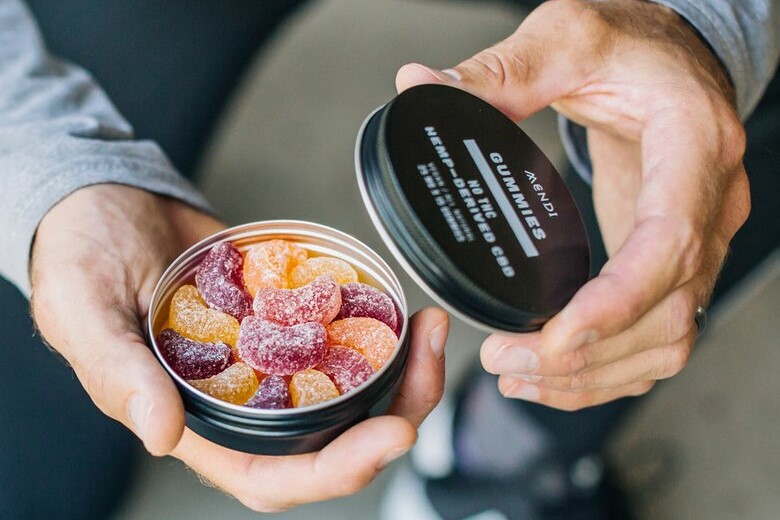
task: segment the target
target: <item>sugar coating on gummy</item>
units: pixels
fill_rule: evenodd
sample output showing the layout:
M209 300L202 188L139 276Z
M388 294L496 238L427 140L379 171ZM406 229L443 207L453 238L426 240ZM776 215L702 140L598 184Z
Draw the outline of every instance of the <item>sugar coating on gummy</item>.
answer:
M241 324L238 345L239 355L245 362L262 373L272 375L290 375L315 366L321 362L327 353L328 346L326 328L320 323L307 323L286 327L249 315Z
M234 404L241 405L248 401L255 393L259 385L256 375L253 369L244 363L239 362L232 365L219 374L206 379L201 379L187 380L191 385L201 391L221 400Z
M244 404L246 406L261 409L283 409L292 407L292 403L287 382L283 377L275 375L269 375L261 381L258 389L252 398Z
M293 269L290 275L290 287L301 287L311 282L320 276L325 275L329 275L333 276L338 284L343 285L349 283L353 283L358 281L358 275L354 268L348 263L340 259L331 257L313 257L303 262Z
M261 289L257 292L253 305L255 316L282 325L289 326L303 323L316 322L326 325L332 321L340 311L342 298L340 288L334 277L330 275L323 275L308 284L296 289L277 289L271 288Z
M328 325L327 330L329 343L333 345L342 345L356 350L368 360L374 370L379 370L391 356L395 349L398 339L394 331L383 323L373 318L359 317L355 318L347 318L335 321Z
M374 287L361 283L349 283L341 287L342 306L336 319L341 319L353 317L364 317L373 318L384 323L394 331L398 329L398 320L395 303L388 295Z
M339 396L339 391L327 375L317 370L311 369L299 372L293 375L290 385L290 393L292 401L294 407L302 407L317 404L335 398Z
M157 344L163 357L174 371L184 379L204 379L219 374L233 363L233 351L228 345L222 342L216 343L209 343L197 342L184 337L172 329L166 328L157 336Z
M197 287L203 299L209 307L231 315L240 321L252 312L252 298L244 288L242 269L243 265L243 257L239 250L232 244L228 242L222 242L212 247L200 263L195 278Z
M368 360L357 351L353 349L335 345L328 348L328 353L325 359L316 369L328 375L342 395L359 386L367 380L374 374L374 370Z
M169 322L171 327L182 335L192 340L210 343L223 342L233 347L236 346L239 330L239 322L234 317L219 311L207 307L201 298L196 287L191 285L184 285L178 289L172 298L169 315Z
M258 244L248 249L244 258L243 275L245 285L252 296L256 294L258 290L265 288L289 288L289 276L292 269L307 259L308 255L307 250L285 240L269 240Z

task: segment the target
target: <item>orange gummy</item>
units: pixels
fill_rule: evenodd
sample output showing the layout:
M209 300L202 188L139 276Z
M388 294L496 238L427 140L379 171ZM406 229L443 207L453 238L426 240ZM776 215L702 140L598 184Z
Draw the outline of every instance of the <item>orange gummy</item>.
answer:
M328 340L331 345L342 345L356 350L368 360L374 370L378 371L387 361L395 350L398 338L391 328L382 322L372 318L361 317L347 318L330 323L326 328L328 335Z
M288 278L292 269L307 259L308 255L307 250L287 241L275 239L260 243L247 250L244 260L243 272L244 284L249 292L253 297L261 288L291 288Z
M189 380L188 382L197 389L218 399L234 404L241 405L248 401L254 394L260 385L253 369L244 363L235 363L220 373L207 379Z
M312 405L332 399L339 396L339 391L327 375L319 371L311 369L308 369L297 373L293 376L289 386L290 394L294 407L302 407Z
M180 334L194 341L210 343L222 342L226 343L235 349L239 332L239 323L234 317L216 310L208 308L202 299L196 287L191 285L184 285L178 289L172 298L169 315L170 326Z
M352 266L343 260L331 257L314 257L305 261L293 269L290 275L290 286L294 288L301 287L308 284L323 275L330 275L334 277L339 285L344 285L350 283L354 283L358 281L358 274Z

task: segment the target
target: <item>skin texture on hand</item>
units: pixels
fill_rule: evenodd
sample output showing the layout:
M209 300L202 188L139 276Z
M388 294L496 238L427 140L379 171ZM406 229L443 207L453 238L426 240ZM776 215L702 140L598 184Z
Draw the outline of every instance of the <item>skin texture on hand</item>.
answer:
M448 316L439 309L425 309L412 317L409 362L400 392L387 415L359 423L317 453L284 457L258 456L238 452L210 443L185 427L183 404L174 384L145 343L143 325L153 289L164 269L184 248L225 227L222 223L184 204L129 187L114 185L99 185L81 189L57 204L40 223L31 262L33 316L45 340L66 358L97 407L135 432L153 455L173 454L197 472L201 477L257 511L277 511L300 504L354 493L369 483L391 461L403 455L416 441L416 429L441 398L444 380L444 346L448 330Z
M441 83L464 89L488 101L518 121L549 105L588 129L588 145L594 171L593 195L596 214L610 258L598 276L582 287L565 308L537 333L489 336L481 348L484 369L499 375L499 388L506 397L526 399L568 411L647 392L656 381L676 375L686 364L696 337L694 314L697 306L707 304L732 237L746 220L750 209L748 182L742 162L745 145L744 131L733 105L734 94L718 62L690 27L671 10L653 3L634 0L553 0L533 11L512 36L453 68L441 71L416 64L405 65L396 76L399 91L421 83Z

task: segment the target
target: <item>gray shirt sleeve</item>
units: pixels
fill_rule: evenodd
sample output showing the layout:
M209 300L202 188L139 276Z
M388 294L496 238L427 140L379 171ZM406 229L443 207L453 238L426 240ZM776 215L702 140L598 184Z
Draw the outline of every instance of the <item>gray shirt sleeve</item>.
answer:
M179 175L159 147L154 142L134 140L131 126L123 119L91 76L81 69L48 55L32 15L20 0L0 0L0 227L0 274L19 287L23 293L29 294L28 265L31 245L39 222L56 203L77 189L98 183L119 183L178 198L202 209L208 209L207 203L188 182Z
M723 64L735 88L738 112L744 121L749 117L775 73L780 55L780 0L650 0L656 3L672 8L692 25L709 44ZM561 118L560 127L566 150L576 170L585 180L590 181L592 176L583 134L574 123Z

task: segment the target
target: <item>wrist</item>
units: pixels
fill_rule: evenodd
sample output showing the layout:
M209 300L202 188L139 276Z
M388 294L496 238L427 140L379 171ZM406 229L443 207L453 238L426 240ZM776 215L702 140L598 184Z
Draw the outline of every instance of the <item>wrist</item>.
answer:
M662 48L674 56L688 61L732 106L736 106L736 97L734 88L725 67L709 44L689 22L675 10L653 0L613 0L601 1L585 0L589 7L594 11L613 28L625 35Z

